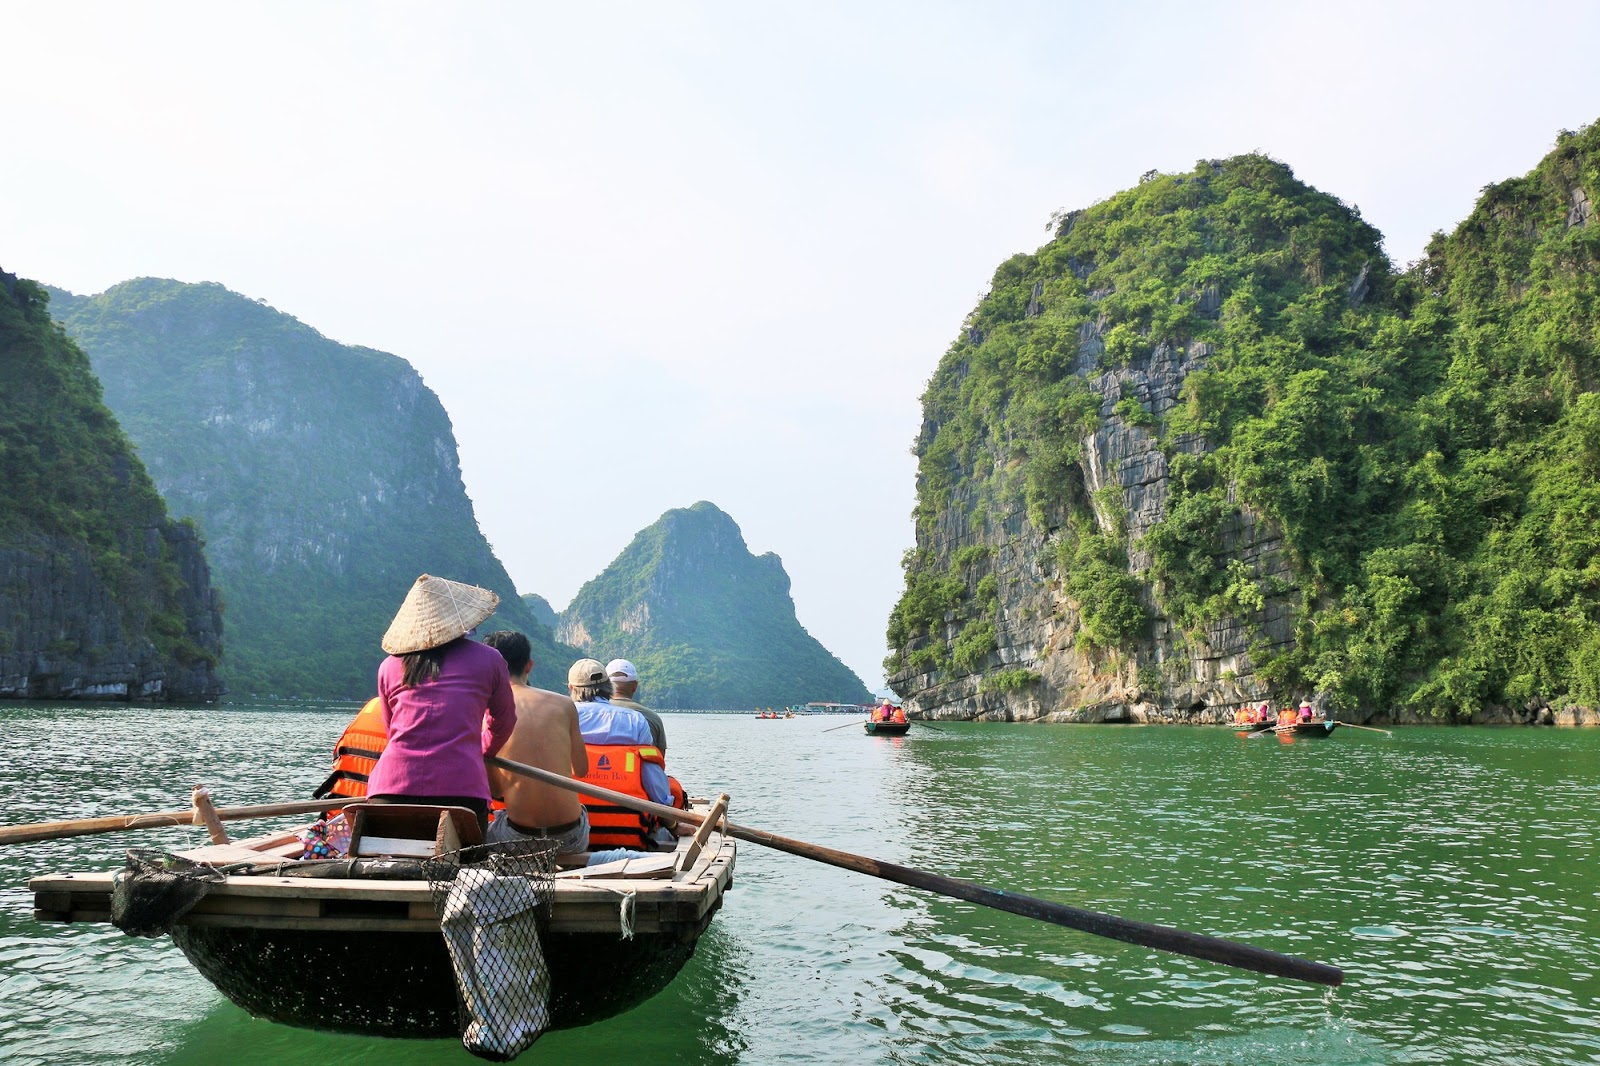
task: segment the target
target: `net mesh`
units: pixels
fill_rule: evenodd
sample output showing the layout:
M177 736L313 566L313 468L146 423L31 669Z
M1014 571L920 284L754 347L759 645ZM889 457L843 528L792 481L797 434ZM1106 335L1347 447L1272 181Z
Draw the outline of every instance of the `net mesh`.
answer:
M455 974L459 1022L464 1046L478 1057L507 1062L536 1041L550 1023L550 977L544 954L542 932L549 927L556 846L548 841L521 841L475 847L422 863Z
M159 937L170 931L179 919L195 906L213 884L223 881L226 873L215 868L157 850L131 849L126 853L125 868L114 876L111 898L110 919L117 928L130 935L145 937Z

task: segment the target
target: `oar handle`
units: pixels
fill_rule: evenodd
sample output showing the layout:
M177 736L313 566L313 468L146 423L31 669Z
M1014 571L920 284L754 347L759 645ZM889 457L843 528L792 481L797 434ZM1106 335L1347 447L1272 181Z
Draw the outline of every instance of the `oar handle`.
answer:
M15 826L0 828L0 844L21 843L138 829L193 825L195 813L191 810L113 816ZM234 820L316 812L339 809L350 803L361 802L360 797L269 804L216 809L215 813L220 820Z
M727 822L724 827L730 836L842 868L1109 938L1267 974L1337 987L1343 982L1343 972L1335 967L1232 941L1090 911L845 852ZM701 823L706 817L698 812L676 809L500 757L491 757L488 762L505 770L562 788L670 819Z

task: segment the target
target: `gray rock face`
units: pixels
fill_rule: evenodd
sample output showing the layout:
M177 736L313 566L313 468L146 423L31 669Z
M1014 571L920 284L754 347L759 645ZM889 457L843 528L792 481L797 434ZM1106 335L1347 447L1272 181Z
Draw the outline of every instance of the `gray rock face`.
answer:
M1150 595L1144 601L1153 619L1132 660L1088 653L1078 647L1079 607L1065 594L1055 548L1065 522L1063 508L1042 532L1013 504L1003 504L972 478L963 478L922 546L933 551L937 567L948 566L956 549L974 543L991 548L986 569L971 576L973 584L991 572L998 582L997 648L977 672L899 673L889 683L914 711L932 718L1070 722L1217 722L1230 720L1234 708L1266 698L1266 685L1256 677L1252 651L1291 644L1300 590L1277 530L1245 509L1219 529L1220 558L1240 561L1268 592L1263 607L1249 616L1208 623L1197 637L1183 635ZM1179 351L1162 344L1128 367L1102 367L1099 328L1089 323L1082 332L1075 371L1102 397L1100 427L1082 440L1081 477L1100 529L1110 531L1119 518L1101 503L1108 493L1119 499L1130 545L1129 570L1143 576L1151 564L1140 538L1165 517L1169 493L1168 462L1151 430L1130 423L1114 410L1120 399L1133 397L1144 411L1159 417L1177 405L1184 380L1213 354L1207 344L1194 343ZM1004 690L985 680L994 674L1017 669L1036 673L1038 681ZM1171 440L1177 451L1201 454L1210 446L1197 436ZM954 641L958 622L952 613L945 630L906 650L914 651L929 639ZM999 454L995 466L1004 468L1015 456ZM972 517L987 513L987 527L975 527Z
M208 566L194 527L173 521L115 418L101 401L101 390L86 356L49 322L47 292L34 282L0 271L0 462L6 488L0 495L0 698L208 701L224 691L214 669L222 649L221 600L211 586Z
M1586 226L1592 214L1591 202L1586 191L1580 186L1574 186L1569 190L1570 206L1567 217L1567 228Z
M164 657L138 627L125 620L109 588L94 572L88 551L80 543L24 533L0 549L0 617L7 625L0 633L0 698L203 702L217 699L224 690L209 661L180 663ZM170 545L188 588L182 599L189 639L214 656L221 648L221 609L199 541L189 527L170 522L165 528L146 528L143 539L150 557L160 556L163 541Z

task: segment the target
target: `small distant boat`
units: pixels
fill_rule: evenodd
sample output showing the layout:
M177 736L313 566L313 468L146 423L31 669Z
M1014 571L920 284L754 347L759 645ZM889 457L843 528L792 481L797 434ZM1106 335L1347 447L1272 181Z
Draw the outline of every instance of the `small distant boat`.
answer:
M875 735L896 736L905 735L909 730L912 724L908 721L904 722L877 722L869 721L864 724L867 735Z
M1332 719L1324 719L1274 727L1278 736L1298 739L1303 738L1322 738L1330 735L1341 723Z

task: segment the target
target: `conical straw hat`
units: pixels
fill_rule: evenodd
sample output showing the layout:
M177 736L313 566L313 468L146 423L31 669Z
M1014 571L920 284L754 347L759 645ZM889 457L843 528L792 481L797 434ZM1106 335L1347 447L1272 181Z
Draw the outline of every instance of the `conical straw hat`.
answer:
M463 583L423 574L414 583L380 643L386 653L398 655L435 648L466 634L494 613L500 598L492 591Z

